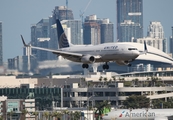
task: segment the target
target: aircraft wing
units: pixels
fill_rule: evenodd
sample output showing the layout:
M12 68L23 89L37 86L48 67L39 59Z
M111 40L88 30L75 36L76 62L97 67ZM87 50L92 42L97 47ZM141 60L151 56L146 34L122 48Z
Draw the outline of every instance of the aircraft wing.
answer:
M59 50L54 50L45 48L37 47L29 45L26 44L22 35L21 34L21 38L24 46L27 47L31 47L31 48L45 51L51 52L55 54L62 55L63 56L64 55L68 56L69 55L76 57L81 57L84 55L77 53L67 52Z
M70 56L79 57L79 58L83 56L83 54L77 53L68 52L59 50L56 50L44 48L32 46L30 46L31 48L45 51L51 52L58 55L66 56Z
M22 35L21 34L21 38L24 46L27 47L31 47L31 48L45 51L51 52L55 54L60 55L64 57L74 57L80 60L83 56L84 56L86 55L78 53L70 52L68 50L68 52L60 50L55 50L46 48L38 47L33 46L29 45L26 44ZM101 58L102 57L98 55L99 56L94 56L96 60L97 59Z
M67 51L69 52L59 50L55 50L46 48L37 47L33 46L28 46L34 49L36 49L46 51L51 52L55 54L60 55L64 57L64 56L68 56L69 57L70 56L75 57L80 59L84 56L86 55L78 53L71 52ZM95 59L99 59L102 57L98 55L93 57L95 57ZM93 56L93 55L92 54L92 56Z

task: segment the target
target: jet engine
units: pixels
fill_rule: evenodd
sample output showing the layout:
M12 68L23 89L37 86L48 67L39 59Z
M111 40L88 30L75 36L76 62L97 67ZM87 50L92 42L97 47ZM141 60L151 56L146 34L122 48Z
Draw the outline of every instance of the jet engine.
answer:
M82 57L81 60L82 63L94 63L95 61L95 57L94 56L86 55Z

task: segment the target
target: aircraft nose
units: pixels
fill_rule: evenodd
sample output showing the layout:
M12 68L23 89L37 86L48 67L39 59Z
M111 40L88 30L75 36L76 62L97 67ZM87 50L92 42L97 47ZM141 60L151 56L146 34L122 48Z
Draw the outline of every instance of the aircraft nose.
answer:
M140 52L136 50L134 52L133 50L133 54L136 58L137 57L140 55Z

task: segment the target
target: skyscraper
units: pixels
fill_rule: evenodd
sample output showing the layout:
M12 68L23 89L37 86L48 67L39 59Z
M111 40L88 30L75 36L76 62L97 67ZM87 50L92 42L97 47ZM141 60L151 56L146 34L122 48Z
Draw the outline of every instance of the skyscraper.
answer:
M138 38L136 39L132 37L132 40L133 42L144 43L145 40L147 44L160 50L164 52L167 52L167 45L166 38L164 38L164 33L163 28L160 22L154 21L155 22L150 22L150 24L148 28L147 35L147 37L142 38Z
M100 25L97 21L97 19L96 15L90 15L92 16L88 16L86 17L83 29L84 29L83 34L84 42L82 43L86 44L90 44L95 45L100 44L101 40L100 29L101 31Z
M43 19L41 19L36 25L32 25L31 28L31 45L36 46L38 46L38 38L49 38L49 19L47 18ZM32 53L33 55L37 55L37 51L39 50L33 49L32 48Z
M142 38L143 36L143 0L117 0L117 39L121 42L130 42L132 37L136 39L138 38Z
M2 22L0 20L0 66L4 65L3 64L3 51L2 46L3 48L2 41Z
M109 19L104 19L103 21L102 19L101 26L101 43L115 42L114 41L114 26L113 28L114 24L109 22Z
M102 19L97 19L97 16L95 15L89 15L91 16L87 16L85 19L84 25L83 30L84 28L83 32L84 44L91 44L96 45L102 43L113 42L114 40L114 34L113 34L114 32L113 25L114 27L113 23L110 22L108 18Z
M147 35L148 37L157 38L163 39L164 38L164 34L163 27L161 24L161 22L153 21L155 22L150 22L150 24L148 28Z
M62 25L66 25L68 29L69 27L70 29L70 36L71 34L70 38L72 38L70 40L72 44L77 44L75 45L80 44L82 44L83 43L81 33L82 28L81 23L81 21L79 20L63 20L62 23Z
M172 35L169 39L169 51L172 55L173 57L173 46L172 48L173 44L173 26L171 27L172 29Z
M56 19L59 19L60 21L65 20L73 20L74 19L72 10L69 9L65 6L56 6L54 10L53 11L53 16L52 14L53 18L52 24L55 24L56 23Z

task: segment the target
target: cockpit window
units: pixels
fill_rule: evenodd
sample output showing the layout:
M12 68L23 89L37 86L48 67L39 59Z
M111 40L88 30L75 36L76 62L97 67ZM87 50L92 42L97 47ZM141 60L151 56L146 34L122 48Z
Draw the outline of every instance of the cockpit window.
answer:
M128 50L137 50L137 48L128 48Z

